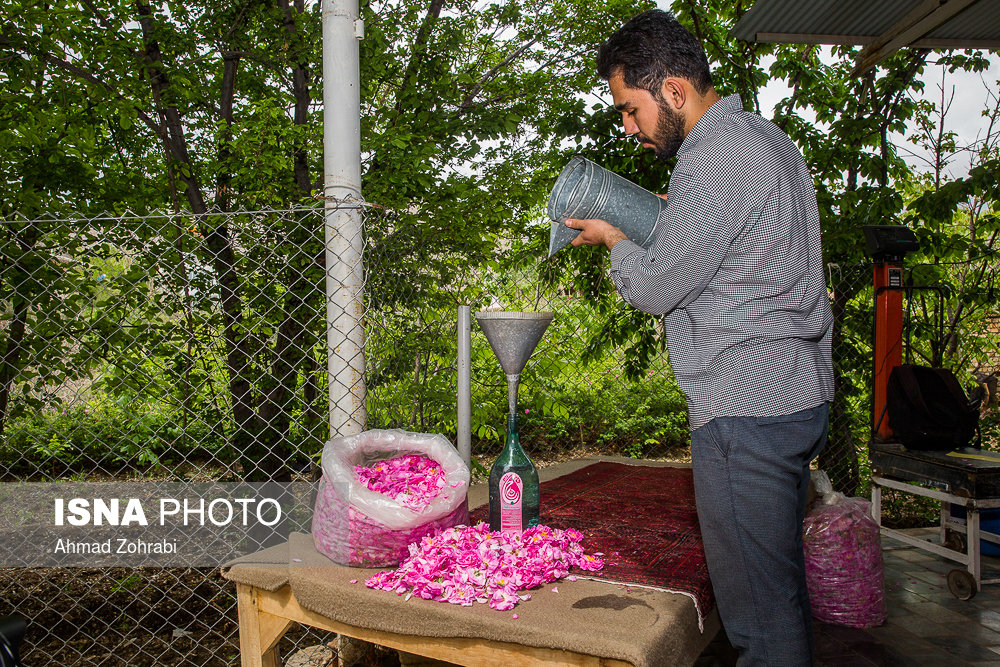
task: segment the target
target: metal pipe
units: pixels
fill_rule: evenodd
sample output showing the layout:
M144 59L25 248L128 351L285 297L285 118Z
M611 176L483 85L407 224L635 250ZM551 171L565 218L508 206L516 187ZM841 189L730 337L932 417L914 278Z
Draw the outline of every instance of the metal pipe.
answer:
M457 386L457 448L466 465L471 468L471 308L467 305L459 305L458 310L458 316L457 365L458 369Z
M322 26L323 36L324 168L326 288L327 304L327 343L330 405L329 414L331 437L353 435L364 430L367 419L365 404L363 306L363 240L360 209L356 204L361 201L359 39L363 37L363 25L359 17L358 0L323 0ZM354 203L340 208L337 202Z
M515 374L506 374L508 389L508 410L509 418L516 423L517 419L517 409L518 393L520 378L520 373Z

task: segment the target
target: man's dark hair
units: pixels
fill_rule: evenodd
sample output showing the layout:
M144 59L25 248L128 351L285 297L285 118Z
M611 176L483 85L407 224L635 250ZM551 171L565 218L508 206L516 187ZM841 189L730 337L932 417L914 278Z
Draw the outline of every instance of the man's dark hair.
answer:
M606 81L619 70L622 74L624 82L628 87L646 89L657 99L661 99L661 88L664 81L671 76L681 77L689 81L700 94L705 94L712 85L712 78L704 49L692 34L670 13L655 8L635 16L613 34L599 49L597 59L598 74Z

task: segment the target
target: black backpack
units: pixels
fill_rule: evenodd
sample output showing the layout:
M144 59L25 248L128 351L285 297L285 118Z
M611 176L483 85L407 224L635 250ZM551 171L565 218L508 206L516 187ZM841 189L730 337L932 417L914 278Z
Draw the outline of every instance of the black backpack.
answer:
M886 400L889 423L896 439L907 448L915 450L951 450L969 445L977 431L979 416L978 404L971 402L953 373L946 369L926 367L912 364L904 364L893 368L888 379Z
M0 616L0 667L20 667L19 647L26 631L26 620L18 615Z

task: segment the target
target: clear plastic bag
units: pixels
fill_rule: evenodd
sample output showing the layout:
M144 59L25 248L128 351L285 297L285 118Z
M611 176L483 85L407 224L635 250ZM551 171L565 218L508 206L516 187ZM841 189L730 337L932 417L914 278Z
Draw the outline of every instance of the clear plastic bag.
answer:
M825 494L807 515L803 527L803 540L807 583L814 617L823 622L862 628L874 627L885 622L887 613L884 595L883 563L879 528L871 514L871 502L861 498L850 498L838 493Z
M364 567L394 567L409 555L408 545L431 533L468 522L466 499L470 477L470 470L449 440L440 434L416 433L399 430L369 430L356 435L329 440L324 447L321 462L323 472L314 509L312 532L317 550L339 564ZM355 476L354 467L407 454L423 455L437 462L445 473L445 488L419 512L403 506L387 496L369 489Z

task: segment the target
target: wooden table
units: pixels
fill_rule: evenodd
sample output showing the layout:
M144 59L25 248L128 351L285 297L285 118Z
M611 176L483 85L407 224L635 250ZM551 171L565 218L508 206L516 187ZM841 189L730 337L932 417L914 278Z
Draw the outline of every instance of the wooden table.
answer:
M363 587L362 579L372 572L335 566L313 549L311 536L294 535L287 545L246 557L252 562L233 565L223 574L237 585L241 663L245 667L278 667L282 663L276 646L294 622L413 654L461 665L487 666L622 667L693 663L721 628L715 610L700 621L694 603L685 596L652 589L585 580L559 582L559 595L539 589L514 621L509 614L498 615L484 606L458 607L454 605L424 606L425 601L417 599L405 602L399 597ZM626 461L609 456L568 462L540 470L542 481L568 474L600 460ZM409 613L430 614L428 634L404 634L419 627L409 622ZM476 485L469 490L469 506L475 507L487 501L486 485ZM586 602L609 600L608 607L586 607ZM317 557L326 563L326 567L314 568ZM463 636L437 637L433 634L451 634ZM326 609L330 616L313 610ZM288 558L293 552L302 558Z
M337 622L303 608L296 600L288 584L273 593L244 584L237 584L237 601L239 616L241 663L242 667L278 667L282 664L276 645L295 622L330 632L423 656L462 665L536 667L631 667L631 663L589 655L478 639L456 638L436 638L397 634L362 628Z

